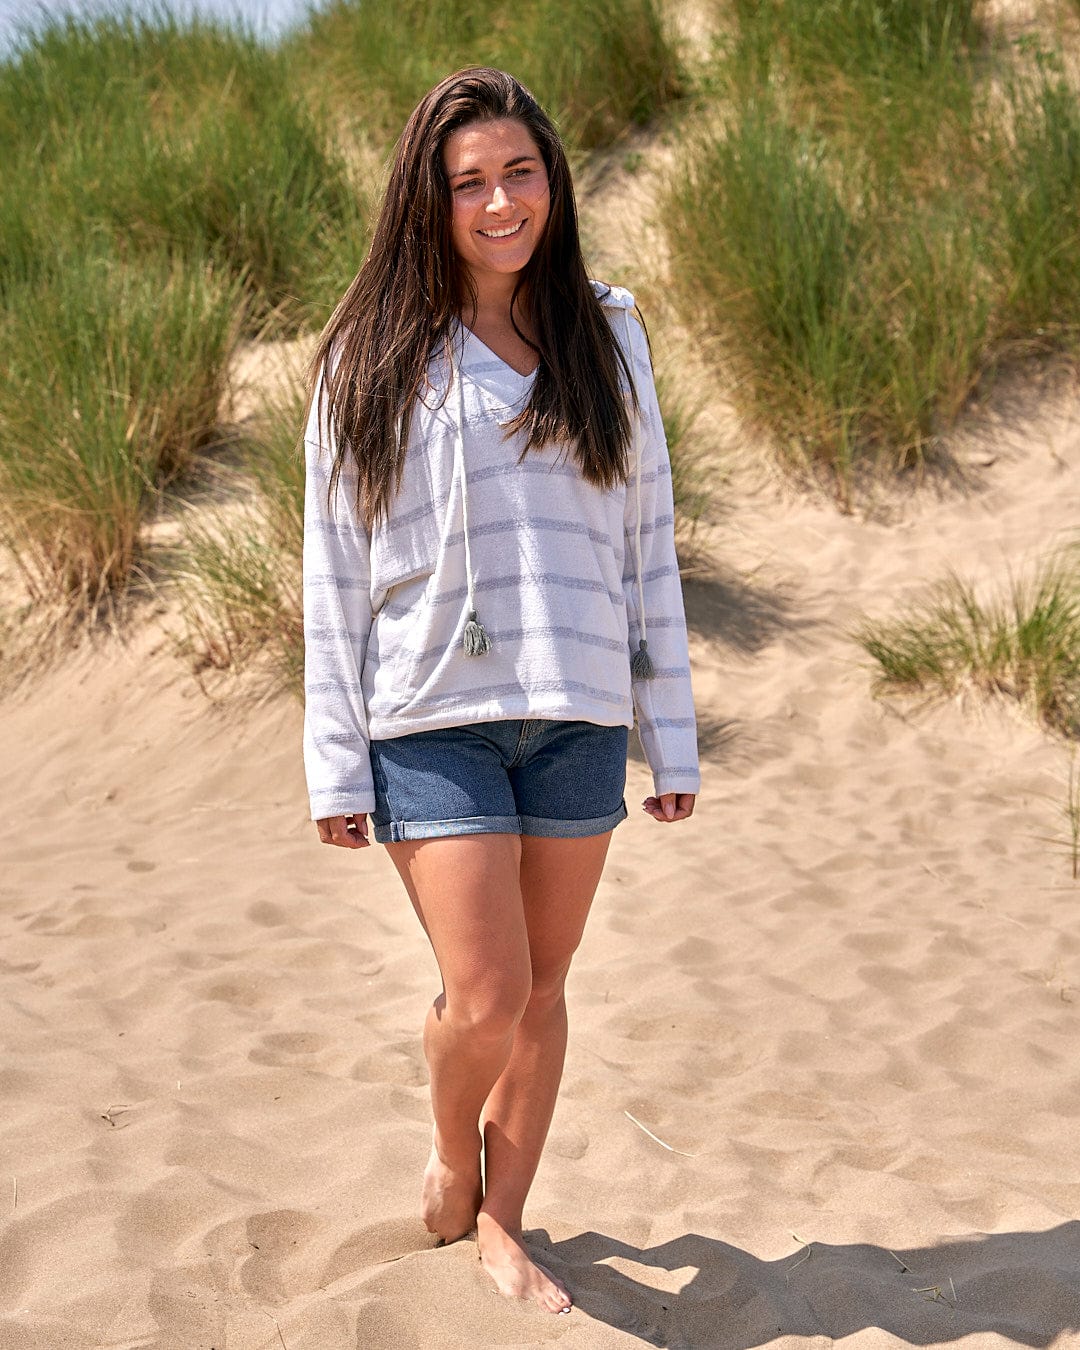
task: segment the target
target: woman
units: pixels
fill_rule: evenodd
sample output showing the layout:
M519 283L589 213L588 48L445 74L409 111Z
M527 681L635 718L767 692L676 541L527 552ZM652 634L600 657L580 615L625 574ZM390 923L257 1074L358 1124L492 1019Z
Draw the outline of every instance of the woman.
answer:
M561 1313L572 1306L566 1287L531 1258L522 1241L522 1210L551 1121L566 1045L565 978L599 880L613 828L623 818L626 744L635 713L656 789L643 809L666 824L690 816L699 784L685 626L674 547L670 472L645 338L628 293L589 282L582 262L570 170L555 128L528 92L503 72L476 67L448 77L421 100L399 140L370 254L326 327L314 359L306 439L305 616L307 659L305 754L313 816L322 842L351 849L369 845L368 815L391 856L437 958L443 985L423 1032L434 1117L433 1145L423 1184L422 1213L429 1230L448 1242L476 1229L480 1258L499 1290Z

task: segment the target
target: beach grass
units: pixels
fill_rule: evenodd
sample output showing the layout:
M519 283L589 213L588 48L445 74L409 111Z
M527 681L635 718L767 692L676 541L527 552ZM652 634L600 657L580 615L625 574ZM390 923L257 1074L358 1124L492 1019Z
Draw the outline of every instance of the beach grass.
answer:
M1080 737L1080 551L1072 547L1050 557L1027 578L1014 578L1006 592L983 601L970 582L952 574L891 621L864 621L852 635L877 665L877 689L882 692L949 696L968 686L987 694L1009 696L1029 707L1042 724L1068 737Z
M216 513L190 509L184 532L185 565L179 579L185 630L180 649L197 673L226 670L234 674L257 667L270 688L300 694L303 674L302 566L304 499L304 464L298 441L305 403L301 381L297 377L263 406L246 439L241 464L226 512Z
M672 294L679 317L719 353L735 405L789 463L831 476L842 502L849 503L859 474L915 468L937 453L973 391L1016 351L1077 346L1080 323L1080 103L1059 54L991 36L975 4L932 0L830 0L812 5L806 0L732 0L719 8L727 23L718 40L698 126L685 125L659 214L671 255Z
M274 327L285 332L328 311L330 290L345 287L355 269L348 270L366 236L364 203L327 128L297 93L286 58L242 28L203 18L180 18L161 5L145 15L122 11L48 16L0 68L0 155L18 192L5 193L0 213L0 288L52 271L57 254L108 246L125 255L162 252L209 260L241 280L249 298L244 314L250 331Z
M685 321L720 337L743 415L769 432L784 456L800 465L826 464L846 486L857 460L872 458L892 470L920 462L934 436L954 419L978 377L990 335L989 254L981 217L946 192L921 200L867 191L859 162L845 163L824 136L797 126L766 99L745 107L720 128L685 142L681 172L673 175L663 214L672 251L675 301Z
M1001 271L1006 280L1002 324L1008 337L1075 349L1080 332L1080 99L1054 54L1037 50L1034 73L1014 78L1009 89L1010 124L999 131L992 167L993 189L1001 210Z
M587 150L613 141L630 125L643 125L683 92L687 79L657 0L538 0L528 5L512 5L503 0L338 0L311 14L309 22L285 44L299 78L314 74L324 97L330 92L338 109L351 109L356 127L383 148L388 147L425 91L456 68L482 64L508 70L522 80L556 119L575 148Z
M753 53L759 70L773 52L780 52L785 65L800 78L813 84L837 69L858 81L895 78L899 67L930 72L951 61L971 44L980 31L975 0L733 0L721 8L733 20L741 42Z
M93 614L123 593L139 563L143 528L164 486L186 473L200 450L215 437L227 369L242 323L243 301L238 281L211 268L161 256L125 262L108 253L75 253L63 259L51 279L9 288L0 325L0 361L7 377L0 384L0 532L35 601L72 603Z
M264 336L321 326L360 264L367 244L368 204L330 130L297 91L285 57L239 25L185 16L159 4L137 14L125 8L41 16L0 65L0 152L12 190L0 195L0 335L6 378L0 393L0 529L31 596L96 615L119 599L144 566L145 527L169 484L188 473L196 456L219 437L219 409L230 360L240 334Z

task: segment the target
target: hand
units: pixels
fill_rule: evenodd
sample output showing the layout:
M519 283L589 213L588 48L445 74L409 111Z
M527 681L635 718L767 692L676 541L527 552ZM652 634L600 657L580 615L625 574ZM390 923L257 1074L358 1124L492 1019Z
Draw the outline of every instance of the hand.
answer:
M659 796L650 796L642 804L645 812L660 822L665 823L686 819L693 814L697 794L689 793L666 793Z
M316 822L321 843L348 848L361 848L369 846L367 816L364 812L351 815L320 819Z

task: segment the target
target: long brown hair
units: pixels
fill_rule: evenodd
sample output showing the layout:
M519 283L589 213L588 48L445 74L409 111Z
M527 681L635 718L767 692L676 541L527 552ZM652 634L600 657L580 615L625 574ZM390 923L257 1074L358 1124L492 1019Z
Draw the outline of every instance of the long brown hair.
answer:
M308 371L311 390L325 371L319 417L334 427L338 446L329 488L333 494L347 455L353 455L358 470L357 505L368 526L385 517L402 479L414 402L425 386L429 360L448 341L455 318L470 307L470 277L454 252L451 235L451 194L443 159L443 146L453 130L471 123L513 118L524 125L541 152L548 174L550 197L547 226L516 286L511 303L511 320L520 299L528 314L533 340L518 332L540 356L528 404L506 429L526 433L526 452L553 443L570 448L586 480L607 488L626 480L631 419L618 377L622 371L636 405L633 376L587 277L581 251L573 186L564 148L553 123L526 88L503 71L475 66L455 73L435 86L413 111L398 142L369 254L324 329Z

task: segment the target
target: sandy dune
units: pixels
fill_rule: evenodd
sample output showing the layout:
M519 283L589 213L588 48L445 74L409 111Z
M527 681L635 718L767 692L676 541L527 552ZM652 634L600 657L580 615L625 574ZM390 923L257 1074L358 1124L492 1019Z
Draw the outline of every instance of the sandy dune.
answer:
M74 662L0 705L0 1028L4 1051L0 1079L0 1346L5 1350L374 1350L512 1346L822 1347L1080 1345L1080 1067L1080 893L1063 850L1039 837L1059 833L1068 754L1014 710L980 707L971 699L922 710L880 704L845 628L861 610L884 614L949 564L992 585L1064 537L1080 519L1080 398L1063 383L999 394L959 450L979 467L969 489L923 490L883 524L734 478L711 547L716 571L687 585L707 771L699 813L676 833L635 814L620 830L571 984L572 1043L564 1091L529 1213L535 1242L576 1293L577 1310L558 1320L502 1300L488 1288L469 1240L437 1251L415 1215L429 1125L419 1026L434 985L434 963L381 850L355 856L319 848L305 816L297 708L286 701L245 710L210 705L151 631ZM643 764L631 763L631 808L648 789Z

